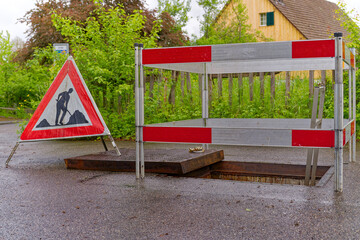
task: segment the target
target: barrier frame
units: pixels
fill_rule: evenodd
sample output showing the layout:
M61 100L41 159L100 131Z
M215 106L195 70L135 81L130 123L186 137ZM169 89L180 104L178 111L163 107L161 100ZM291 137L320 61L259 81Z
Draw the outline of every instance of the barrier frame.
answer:
M350 162L356 160L356 108L355 49L348 49L342 39L342 33L335 33L333 39L280 42L229 44L205 46L144 49L142 44L135 44L135 115L136 137L136 179L145 178L144 151L144 142L174 142L212 144L254 146L298 147L313 148L334 148L335 184L334 189L338 192L343 192L343 146L349 142L349 156ZM324 129L309 129L311 119L209 119L208 74L293 71L306 71L308 70L335 70L334 97L334 119L328 119L318 120ZM167 123L144 125L144 67L190 72L201 74L202 88L202 118L198 119ZM347 120L343 118L344 109L343 70L349 70L349 116ZM250 143L243 142L248 140L250 136L255 136ZM232 139L232 141L225 141L221 135ZM269 139L268 144L260 139ZM255 121L257 125L250 125Z

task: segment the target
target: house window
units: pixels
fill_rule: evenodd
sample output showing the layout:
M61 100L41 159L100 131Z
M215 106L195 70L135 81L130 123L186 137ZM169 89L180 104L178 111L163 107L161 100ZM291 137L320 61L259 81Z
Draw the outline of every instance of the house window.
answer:
M274 12L269 12L265 13L260 13L260 26L273 26L274 24Z
M260 26L266 26L266 13L260 13Z

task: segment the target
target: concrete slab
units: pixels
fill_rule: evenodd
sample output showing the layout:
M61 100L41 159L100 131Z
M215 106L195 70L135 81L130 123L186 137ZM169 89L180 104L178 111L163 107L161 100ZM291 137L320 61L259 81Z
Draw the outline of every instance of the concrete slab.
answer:
M205 167L223 160L224 158L224 152L221 150L205 150L204 152L190 153L188 149L146 149L144 152L145 172L152 173L184 174ZM120 148L121 156L118 156L115 151L102 152L64 159L66 166L70 169L89 170L112 171L131 172L135 172L135 164L136 158L134 149L128 149Z

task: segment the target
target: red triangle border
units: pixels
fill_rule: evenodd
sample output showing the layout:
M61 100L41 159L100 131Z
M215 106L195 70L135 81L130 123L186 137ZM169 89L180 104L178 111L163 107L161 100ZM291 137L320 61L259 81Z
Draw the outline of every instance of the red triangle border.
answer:
M22 141L50 139L65 138L81 137L97 135L107 135L108 130L90 94L77 68L75 63L72 59L68 59L61 69L40 103L25 129L20 138ZM37 130L33 131L34 126L38 121L47 106L62 82L67 75L69 75L71 81L89 117L92 124L91 126L83 126L64 128L58 128L42 130Z

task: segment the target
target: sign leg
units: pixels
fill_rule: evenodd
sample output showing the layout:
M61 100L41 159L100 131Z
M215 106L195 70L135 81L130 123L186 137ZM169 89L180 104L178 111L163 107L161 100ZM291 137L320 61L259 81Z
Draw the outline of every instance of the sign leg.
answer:
M104 140L103 136L101 136L101 140L103 145L105 149L105 151L108 151L108 149Z
M8 165L12 157L15 153L15 152L18 147L20 143L18 141L12 150L11 154L9 155L8 160L7 158L5 165L7 169L8 167Z
M112 136L110 135L109 134L109 138L112 144L116 151L118 156L121 156L121 154Z

